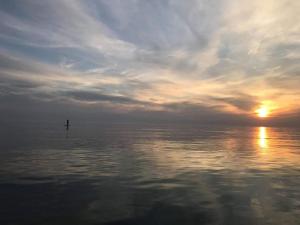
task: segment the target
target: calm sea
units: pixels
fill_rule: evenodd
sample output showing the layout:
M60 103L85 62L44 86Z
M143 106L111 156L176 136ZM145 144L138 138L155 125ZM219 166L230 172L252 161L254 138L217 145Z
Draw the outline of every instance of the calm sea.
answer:
M289 128L257 127L233 127L190 125L120 124L73 123L68 132L61 123L25 123L14 126L5 123L0 129L0 225L88 225L92 224L119 225L160 225L221 224L234 225L261 224L300 225L300 130Z

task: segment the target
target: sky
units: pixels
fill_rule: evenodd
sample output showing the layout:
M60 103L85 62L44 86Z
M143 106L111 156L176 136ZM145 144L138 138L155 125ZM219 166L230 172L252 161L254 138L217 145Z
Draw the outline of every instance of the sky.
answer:
M242 124L247 123L300 124L300 1L290 0L150 0L0 0L0 101L1 119L14 118L42 118L50 116L61 118L77 117L101 120L115 120L121 118L125 120L194 121L213 123ZM269 118L258 118L255 111L260 107L266 107L269 111Z

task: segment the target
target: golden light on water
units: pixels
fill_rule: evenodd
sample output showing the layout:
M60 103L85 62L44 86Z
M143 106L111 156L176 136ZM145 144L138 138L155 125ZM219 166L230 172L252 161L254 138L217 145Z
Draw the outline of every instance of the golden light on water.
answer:
M266 127L259 127L259 146L262 148L267 148L268 146L267 131Z
M281 129L272 127L257 127L255 133L255 140L257 148L257 153L255 161L256 165L260 164L260 166L266 169L277 167L284 167L284 165L295 165L299 166L299 157L293 152L293 148L291 148L286 144L289 143L294 142L293 137L285 131Z

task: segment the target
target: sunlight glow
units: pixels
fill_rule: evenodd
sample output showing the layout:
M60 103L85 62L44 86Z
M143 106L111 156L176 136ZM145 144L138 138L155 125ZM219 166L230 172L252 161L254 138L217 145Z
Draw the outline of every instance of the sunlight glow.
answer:
M256 111L259 117L264 118L268 116L269 115L269 111L267 107L263 106L261 107Z
M259 127L259 146L262 148L267 148L268 146L267 138L267 134L266 127Z

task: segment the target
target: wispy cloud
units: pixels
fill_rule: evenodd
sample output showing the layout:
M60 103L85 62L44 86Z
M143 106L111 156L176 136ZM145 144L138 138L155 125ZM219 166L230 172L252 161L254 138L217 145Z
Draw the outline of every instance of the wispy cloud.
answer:
M217 118L224 118L219 114L251 117L253 110L261 104L268 102L277 113L294 112L299 110L300 95L298 86L300 74L300 24L296 22L300 20L298 10L300 6L298 1L288 0L244 1L214 0L171 1L167 0L141 1L53 0L40 1L30 0L18 1L0 1L0 76L0 94L2 107L7 104L11 96L21 95L25 98L34 98L40 101L65 102L76 103L76 107L83 107L92 103L111 110L116 106L115 111L130 110L135 114L138 110L182 114L193 111L203 118L213 114ZM184 109L178 110L180 103Z

